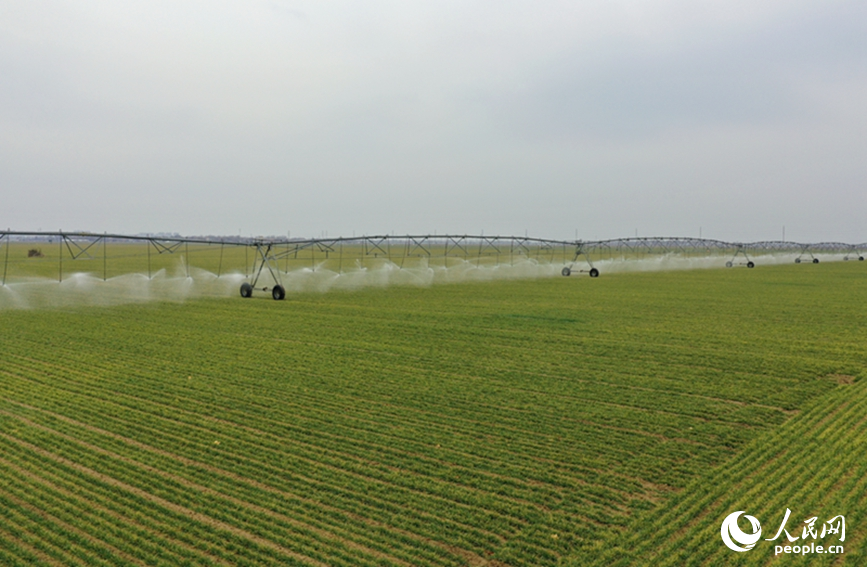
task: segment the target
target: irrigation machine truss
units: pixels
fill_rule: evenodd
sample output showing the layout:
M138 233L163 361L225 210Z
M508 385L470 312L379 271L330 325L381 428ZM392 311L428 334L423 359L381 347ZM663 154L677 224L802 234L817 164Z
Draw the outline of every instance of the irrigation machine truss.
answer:
M245 279L240 288L240 296L250 299L255 291L270 292L272 299L281 300L287 295L282 275L297 267L315 271L324 265L338 273L353 269L365 269L372 262L387 262L398 270L410 265L449 266L455 263L497 265L526 261L562 266L561 275L585 274L596 279L601 273L594 263L609 260L634 260L657 256L720 257L720 265L755 267L754 258L769 255L792 255L795 263L819 263L819 255L833 255L863 261L867 243L855 244L828 242L806 244L784 241L741 243L699 238L673 237L642 237L589 241L571 241L512 236L456 235L386 235L308 239L183 237L167 236L100 234L85 232L26 232L0 231L0 258L3 262L2 285L6 286L10 265L10 250L13 245L25 243L56 245L57 275L59 282L64 278L64 261L89 260L91 271L99 271L100 263L103 279L107 279L109 260L118 257L107 253L109 245L138 244L136 255L147 265L147 277L152 278L154 259L164 255L181 254L186 275L190 277L190 247L219 249L215 270L217 278L225 274L224 251L243 248ZM41 251L31 248L30 253L42 257Z

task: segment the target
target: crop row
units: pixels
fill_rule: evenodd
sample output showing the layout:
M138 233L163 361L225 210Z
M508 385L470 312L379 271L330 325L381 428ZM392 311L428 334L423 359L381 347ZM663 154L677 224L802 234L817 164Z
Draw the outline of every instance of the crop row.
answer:
M228 498L212 490L163 475L154 475L152 470L144 469L110 454L96 452L72 443L59 444L56 437L40 431L22 429L19 437L26 437L19 442L25 449L34 446L49 447L47 456L60 464L74 463L76 468L91 477L115 479L123 478L123 481L110 481L122 490L142 494L165 507L175 508L190 518L204 518L224 531L234 531L242 538L253 541L299 563L325 564L325 560L332 565L374 565L380 561L363 550L332 538L324 538L322 533L272 513L261 507L246 506L236 499Z
M450 493L437 486L424 484L424 479L416 479L411 476L392 473L386 469L372 469L359 462L355 465L329 456L326 450L307 457L299 456L293 451L287 451L280 439L264 432L259 435L253 435L210 427L205 428L177 421L171 424L159 419L155 426L169 432L170 428L184 427L184 435L177 439L181 451L193 444L213 452L240 451L239 458L249 458L256 462L256 456L267 452L271 457L272 466L277 470L284 470L304 474L310 478L332 479L336 475L338 480L332 480L339 486L346 482L363 482L366 487L365 492L371 496L379 494L384 501L414 501L425 497L425 509L432 510L440 508L444 514L458 518L464 515L468 521L473 509L487 505L502 507L503 512L517 513L518 517L534 512L525 506L515 503L502 502L471 491L454 492ZM489 522L495 522L497 517L494 508L485 513ZM142 414L135 418L138 422L147 424L147 416ZM214 446L214 440L222 440L220 448ZM153 445L160 445L161 441L157 439ZM441 499L450 497L448 502Z
M467 423L465 417L462 424L464 430L472 427L467 433L469 438L480 435L491 441L493 436L500 435L504 440L500 443L507 450L514 448L518 449L524 458L533 456L533 451L543 451L547 460L559 454L568 462L569 456L575 454L576 449L580 450L582 444L584 447L598 445L593 441L592 436L604 435L606 440L617 439L617 443L612 445L609 450L614 451L620 450L630 452L629 443L641 444L643 452L653 449L656 444L655 439L650 439L645 435L637 435L630 439L623 432L616 430L601 430L597 427L587 429L573 421L568 423L568 416L554 414L550 416L551 432L546 434L539 431L536 423L532 422L522 421L518 418L502 417L496 428L491 428L489 424L485 429L486 422L477 420L473 423ZM232 393L226 392L226 398L219 396L220 392L215 392L216 386L212 386L207 375L196 374L197 380L204 380L207 391L198 393L209 398L206 403L210 405L215 405L218 410L223 411L222 405L227 403L213 401L227 399ZM338 420L328 414L334 406L334 401L325 401L321 418L323 422L316 424L325 427L336 427L345 427L347 422L352 416L342 417ZM449 425L443 424L442 429L423 432L426 437L430 434L434 438L447 438L451 441L457 437L459 442L463 432L455 429L455 423ZM680 430L685 438L692 434L690 428L700 430L707 430L706 424L701 421L686 422L689 427L684 427ZM593 413L599 413L593 406L582 407L580 416L585 413L589 414L588 419L592 423ZM400 442L408 442L408 439L416 436L418 431L414 428L407 430ZM390 410L386 407L384 416L367 414L368 419L378 419L381 428L382 418L389 418L387 414ZM585 430L586 435L564 435L564 425L568 425L571 432ZM660 423L666 419L677 419L677 414L672 415L663 411L659 418ZM308 409L305 413L313 413L316 408L315 403L302 400ZM613 418L619 413L628 413L627 408L614 407L611 412ZM430 427L430 422L436 422L437 418L433 416L422 415L422 419L428 419L423 425ZM387 435L393 437L401 431L395 428L387 431ZM350 437L355 438L360 433L356 430L350 432ZM245 397L242 393L237 402L242 406ZM353 410L353 415L364 414L365 410L357 410ZM283 409L287 414L293 410L292 403L288 402L288 413ZM511 431L506 425L511 421L514 425ZM124 385L125 388L135 388L135 384ZM529 442L523 444L521 437L526 437ZM326 419L331 419L332 423L323 423ZM599 463L602 467L610 465L607 463ZM407 424L402 421L401 425L405 428ZM419 413L424 412L423 408L419 408ZM434 404L437 400L428 400ZM460 413L467 415L466 410ZM274 413L280 412L279 407ZM560 433L556 438L554 433ZM404 415L399 418L405 420ZM616 423L616 419L609 420ZM716 440L710 439L712 444ZM722 432L727 430L719 428ZM254 387L248 385L248 389ZM670 433L675 434L676 430ZM328 407L329 403L333 407ZM322 430L317 428L317 432Z
M22 471L19 476L35 487L32 498L43 510L42 515L51 514L65 517L74 528L96 534L99 538L108 537L99 527L103 521L116 525L123 535L113 542L126 553L135 555L136 548L124 545L124 540L138 537L155 540L165 552L177 560L192 561L205 565L218 564L261 565L277 559L286 560L285 556L263 548L231 531L219 529L208 523L190 517L133 492L126 491L98 476L90 475L80 469L23 449L20 445L4 443L11 457L15 458L16 466L3 461L7 468ZM56 527L51 530L60 537L68 530ZM58 499L51 504L49 495L55 491L58 495Z
M79 440L90 451L109 456L146 471L155 476L186 485L207 486L206 492L213 491L239 505L247 505L256 510L266 506L268 512L274 512L285 518L297 518L308 524L318 533L328 529L345 539L351 539L381 552L400 553L403 546L395 544L395 533L382 526L359 520L356 515L344 513L328 503L328 495L322 495L321 502L315 499L323 490L314 483L299 487L297 482L292 488L310 492L292 493L277 488L290 480L288 475L264 463L252 463L242 472L255 474L256 467L270 468L270 477L265 474L258 474L255 480L186 458L181 458L162 449L158 450L145 446L140 443L88 431L82 431L80 427L70 427L63 422L53 422L50 430L72 444ZM333 505L343 500L356 501L351 492L343 491L342 495L331 495L330 501ZM411 557L424 556L426 546L414 541ZM403 521L409 527L417 529L421 526ZM453 535L458 538L461 531L457 530ZM429 523L443 523L439 519ZM369 515L371 510L362 510ZM70 434L63 434L65 428Z
M135 399L126 394L116 394L109 400L103 400L99 415L101 419L106 419L111 415L132 415L148 409L153 410L135 418L129 434L133 436L141 435L141 425L152 418L156 429L165 429L164 421L170 417L158 415L159 404ZM476 471L471 466L454 469L441 474L435 467L438 463L431 454L437 451L428 451L426 456L421 453L421 447L420 452L413 456L417 460L429 462L430 476L440 480L448 480L450 476L457 477L450 480L463 486L473 485L478 488L474 476L488 482L499 479L503 482L502 487L498 489L496 485L491 485L499 497L509 497L509 479L501 476L495 477ZM280 423L265 423L253 428L243 425L244 429L253 434L257 442L270 437L280 444L289 442L296 446L292 453L305 450L310 451L315 439L300 443L290 439L304 433L291 429L284 432ZM201 442L207 445L213 441L213 436L217 434L236 437L233 442L237 448L237 428L243 426L221 419L206 424ZM186 410L174 409L171 414L172 427L178 427L177 419L187 417L183 421L194 427L202 425L195 414L187 414ZM33 397L39 390L31 380L26 385L22 385L20 391ZM87 407L92 407L95 402L92 395L84 397L79 404L78 412ZM560 485L565 487L576 486L566 478L558 481L556 476L547 476L548 481L555 481ZM193 433L189 432L184 435L181 450L195 438ZM68 405L76 397L67 391L61 403ZM382 451L375 452L386 466L389 455ZM408 473L420 474L419 464L404 470ZM114 431L118 427L125 427L115 421L104 426ZM337 453L341 460L357 458L345 453ZM609 491L603 495L606 499L617 496ZM323 454L320 449L312 457L321 458ZM521 496L532 496L532 492L528 493L516 493ZM397 460L393 466L400 466L405 463ZM511 484L517 488L521 487L517 480ZM46 400L34 400L34 403L46 403ZM77 411L73 407L64 411ZM249 453L252 458L257 449ZM159 440L158 444L162 445L165 441ZM387 466L382 472L388 472ZM543 476L536 473L537 478ZM278 432L282 434L275 437Z
M146 409L149 404L145 402L140 402L136 405L132 405L132 401L127 394L115 395L113 400L103 400L105 405L101 407L100 416L116 415L128 412L138 412ZM201 441L206 444L212 443L213 435L221 431L228 436L232 436L236 435L236 428L240 426L221 419L215 423L213 422L207 424L209 428L202 434L206 437ZM269 427L261 423L258 427L265 429L255 429L251 430L248 425L244 428L253 433L257 441L264 437L274 437L276 431L280 430L280 424L273 424ZM463 485L474 484L473 481L474 472L472 468L468 467L453 471L453 475L458 475L466 479L455 478L455 482L459 481ZM147 413L135 419L135 430L139 428L140 424L144 423L146 419L151 419L157 413ZM26 391L31 396L35 395L38 390L31 381L25 386L22 385L22 391ZM504 496L509 494L508 487L508 478L498 477L502 479L504 483L502 488L496 491L498 495ZM291 439L290 434L276 436L275 440L281 444L287 442L294 443ZM80 408L87 407L95 402L89 397L80 402ZM179 414L186 415L186 410L173 410L171 420L177 420ZM195 414L190 414L186 421L190 421L193 425L200 424L195 419ZM164 417L156 417L155 427L160 428L160 421L167 419ZM73 398L67 395L63 399L63 404L68 405ZM121 401L128 401L131 405L119 406L114 402ZM183 439L184 445L189 444L191 437L187 434ZM569 484L565 479L558 482L561 486L569 486ZM381 452L379 452L377 457L384 458L389 457ZM424 458L420 452L414 457L418 460ZM353 458L351 456L343 453L341 459ZM436 461L431 458L426 459L431 462L431 466L435 465ZM105 427L112 428L117 427L117 424L110 424ZM138 435L137 431L132 431L130 435ZM307 442L302 444L310 447L311 443ZM418 467L413 467L415 470L414 474L417 474ZM549 480L556 480L556 477L549 477ZM66 411L75 411L75 409L68 408ZM436 470L434 469L431 476L435 476ZM399 461L395 466L402 465ZM612 496L609 492L606 497ZM532 497L532 493L526 495ZM516 488L521 485L515 484ZM314 455L318 457L321 453ZM428 454L433 453L428 450ZM158 443L162 444L163 440ZM537 473L535 476L540 477Z
M867 464L863 459L864 441L867 437L867 383L862 381L853 386L841 386L821 399L805 412L783 426L756 439L745 448L743 455L695 481L695 487L674 498L666 508L650 512L631 525L626 537L595 563L599 565L630 565L639 557L650 557L658 565L724 564L731 559L730 552L719 542L719 525L728 513L741 509L760 518L772 537L787 508L792 509L792 517L787 528L793 536L801 536L802 520L818 514L824 520L842 513L850 522L867 518ZM764 565L773 553L773 544L761 542L745 564ZM837 558L810 557L811 564L829 564ZM859 552L850 545L846 547L848 561L854 561Z

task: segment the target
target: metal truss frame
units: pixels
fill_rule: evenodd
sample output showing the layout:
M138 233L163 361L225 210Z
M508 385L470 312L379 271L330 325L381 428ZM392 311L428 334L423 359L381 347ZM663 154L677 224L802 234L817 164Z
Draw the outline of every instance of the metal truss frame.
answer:
M525 236L492 236L461 234L429 235L382 235L305 239L236 238L219 239L107 234L80 232L0 232L0 248L5 247L0 256L4 263L2 285L7 283L10 244L15 241L59 242L58 280L62 282L64 256L72 260L86 259L95 260L101 248L103 263L103 279L107 278L107 242L146 242L148 278L152 277L151 254L164 255L185 251L186 276L190 276L188 246L201 244L220 245L220 257L217 278L223 274L223 248L241 246L254 251L250 283L244 282L241 295L249 297L267 271L274 285L260 288L281 300L285 292L279 267L284 260L288 271L289 260L310 259L310 269L317 270L317 261L337 259L337 272L343 273L345 260L354 259L356 267L365 268L365 261L386 260L402 269L409 259L460 261L481 265L483 261L496 264L526 260L563 265L562 274L584 273L597 278L600 272L593 261L606 258L633 259L659 255L710 256L730 256L725 266L743 265L755 267L754 257L766 254L796 254L795 262L800 263L808 256L813 264L819 262L818 254L842 254L844 260L853 259L863 260L867 243L853 244L838 242L800 243L785 241L767 241L743 243L701 238L681 237L635 237L590 241L542 239Z

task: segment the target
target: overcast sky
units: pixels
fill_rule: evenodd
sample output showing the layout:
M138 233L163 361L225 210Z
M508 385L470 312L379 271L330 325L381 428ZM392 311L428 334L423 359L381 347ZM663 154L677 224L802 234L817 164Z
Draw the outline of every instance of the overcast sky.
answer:
M867 242L867 2L826 0L478 1L183 0L136 2L89 0L0 0L0 227L16 230L84 230L128 233L151 232L301 236L452 232L592 239L638 235L702 236L741 241L779 239L785 224L787 240Z

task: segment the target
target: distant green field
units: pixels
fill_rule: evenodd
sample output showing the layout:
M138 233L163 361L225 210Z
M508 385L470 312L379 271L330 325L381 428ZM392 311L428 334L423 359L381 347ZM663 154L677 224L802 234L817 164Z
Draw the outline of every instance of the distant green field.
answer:
M792 512L788 531L800 537L804 518L845 514L847 530L843 556L785 557L785 564L867 565L867 381L867 309L864 298L867 270L862 262L607 275L600 278L556 278L288 295L282 303L259 297L208 298L179 303L0 311L0 565L491 565L763 565L774 559L771 541L743 554L727 550L720 539L720 523L727 514L741 509L761 518L765 537L772 537L787 506Z

